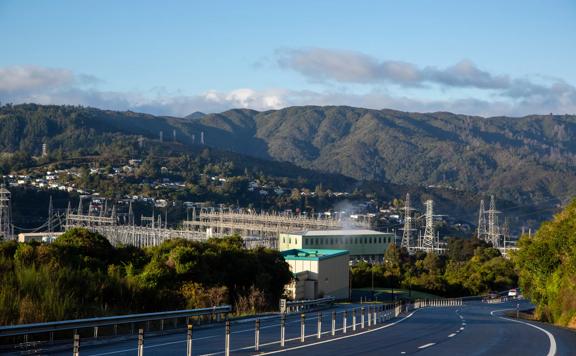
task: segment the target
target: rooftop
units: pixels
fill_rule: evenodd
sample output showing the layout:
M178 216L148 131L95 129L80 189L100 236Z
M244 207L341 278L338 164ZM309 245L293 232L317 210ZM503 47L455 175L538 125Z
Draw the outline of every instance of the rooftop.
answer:
M386 233L373 230L361 229L347 229L345 230L314 230L304 231L293 233L287 233L290 235L299 235L307 237L322 236L384 236L392 234L390 233Z
M292 249L281 252L286 260L308 260L317 261L334 257L349 254L348 250L322 249Z

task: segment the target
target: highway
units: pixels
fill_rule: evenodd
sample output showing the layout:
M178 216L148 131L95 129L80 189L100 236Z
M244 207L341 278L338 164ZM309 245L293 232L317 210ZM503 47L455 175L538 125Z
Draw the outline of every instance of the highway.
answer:
M361 329L357 324L357 330L353 333L349 313L346 334L342 333L342 311L354 306L346 305L336 307L336 336L331 335L331 310L323 311L321 339L317 339L317 313L307 313L305 326L306 336L305 344L300 341L300 319L298 315L290 316L286 324L286 343L284 348L279 346L280 326L278 317L263 318L261 322L260 343L260 354L276 354L353 355L357 354L406 355L414 354L423 355L576 355L576 332L540 323L513 320L503 317L503 309L516 309L516 302L489 304L470 302L462 306L454 307L429 307L415 310L370 328ZM194 330L193 355L224 355L224 326ZM186 355L185 333L145 338L143 355ZM254 321L249 319L239 323L232 323L230 341L232 354L245 355L257 354L254 350ZM81 347L81 356L128 355L137 355L136 341L132 339L108 344ZM521 301L520 308L529 308L528 302ZM64 352L55 355L70 355L72 352Z

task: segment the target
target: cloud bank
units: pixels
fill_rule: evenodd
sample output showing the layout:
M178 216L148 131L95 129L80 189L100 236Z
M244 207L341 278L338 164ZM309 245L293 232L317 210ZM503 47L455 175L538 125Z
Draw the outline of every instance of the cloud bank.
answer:
M538 81L491 73L466 60L445 68L421 67L406 62L381 60L356 52L321 49L300 49L279 51L277 59L282 68L296 71L312 81L329 84L321 90L296 90L284 88L273 88L261 90L242 88L229 91L208 90L194 95L185 95L163 91L133 92L106 91L98 89L98 78L88 75L75 73L66 69L35 66L16 66L0 68L0 103L72 104L116 110L131 110L160 115L184 116L195 111L218 112L233 108L249 108L257 110L268 110L297 105L346 105L377 109L388 108L407 111L447 111L466 114L487 116L506 115L517 116L531 114L560 113L576 113L576 88L561 80ZM488 93L484 98L446 95L447 99L433 100L420 97L401 95L390 90L389 84L402 87L425 88L431 86L445 88L440 90L468 88ZM347 84L364 87L362 92L346 89ZM339 83L337 89L329 83Z

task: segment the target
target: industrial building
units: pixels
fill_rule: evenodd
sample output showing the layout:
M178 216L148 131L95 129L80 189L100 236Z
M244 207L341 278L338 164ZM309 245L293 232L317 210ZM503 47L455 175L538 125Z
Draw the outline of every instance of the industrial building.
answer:
M390 233L386 233L370 230L318 230L316 231L307 231L295 233L280 233L279 236L278 246L280 251L284 251L294 249L330 249L345 250L349 251L350 259L354 261L358 260L377 261L382 260L384 254L389 244L393 243L395 238L394 234Z
M349 252L345 250L310 249L292 249L281 252L289 266L294 276L293 282L286 286L286 291L289 297L294 300L311 299L315 299L323 297L332 296L338 299L349 299Z

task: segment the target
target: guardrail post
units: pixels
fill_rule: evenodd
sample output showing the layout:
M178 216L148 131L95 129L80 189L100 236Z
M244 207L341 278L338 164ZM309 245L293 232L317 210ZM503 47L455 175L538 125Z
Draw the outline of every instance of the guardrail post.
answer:
M368 328L370 328L372 324L371 310L371 306L368 306L367 309L367 316Z
M143 356L144 354L144 330L140 328L138 334L138 356Z
M225 333L225 356L229 356L230 354L230 321L228 320L226 320Z
M54 332L50 332L49 335L49 343L52 344L54 343Z
M363 306L361 309L361 329L364 329L365 325L365 309Z
M305 314L303 313L301 313L301 331L300 340L302 343L305 342Z
M334 310L332 313L331 327L332 325L331 335L334 336L336 331L336 313Z
M356 331L356 309L353 309L352 314L353 312L352 317L352 330L355 331Z
M260 320L258 317L255 322L255 351L259 351L260 337Z
M377 322L377 308L379 307L375 306L373 309L373 325L376 326Z
M322 313L320 312L318 312L317 317L317 338L320 339L321 339L322 329Z
M98 338L98 334L99 328L100 327L96 326L93 329L93 335L94 339L97 339Z
M118 332L118 325L116 324L114 324L113 328L114 332L114 336L117 336Z
M348 314L346 310L343 313L343 332L344 334L347 333L347 320Z
M188 356L192 356L192 352L193 330L193 326L192 324L188 324L187 327L187 351L186 355Z
M285 345L285 322L286 314L282 314L281 319L281 326L280 339L280 343L281 347L284 347Z
M74 335L73 352L73 356L79 356L80 354L80 338L79 334L75 332Z
M161 335L164 335L164 319L162 319L161 322Z

